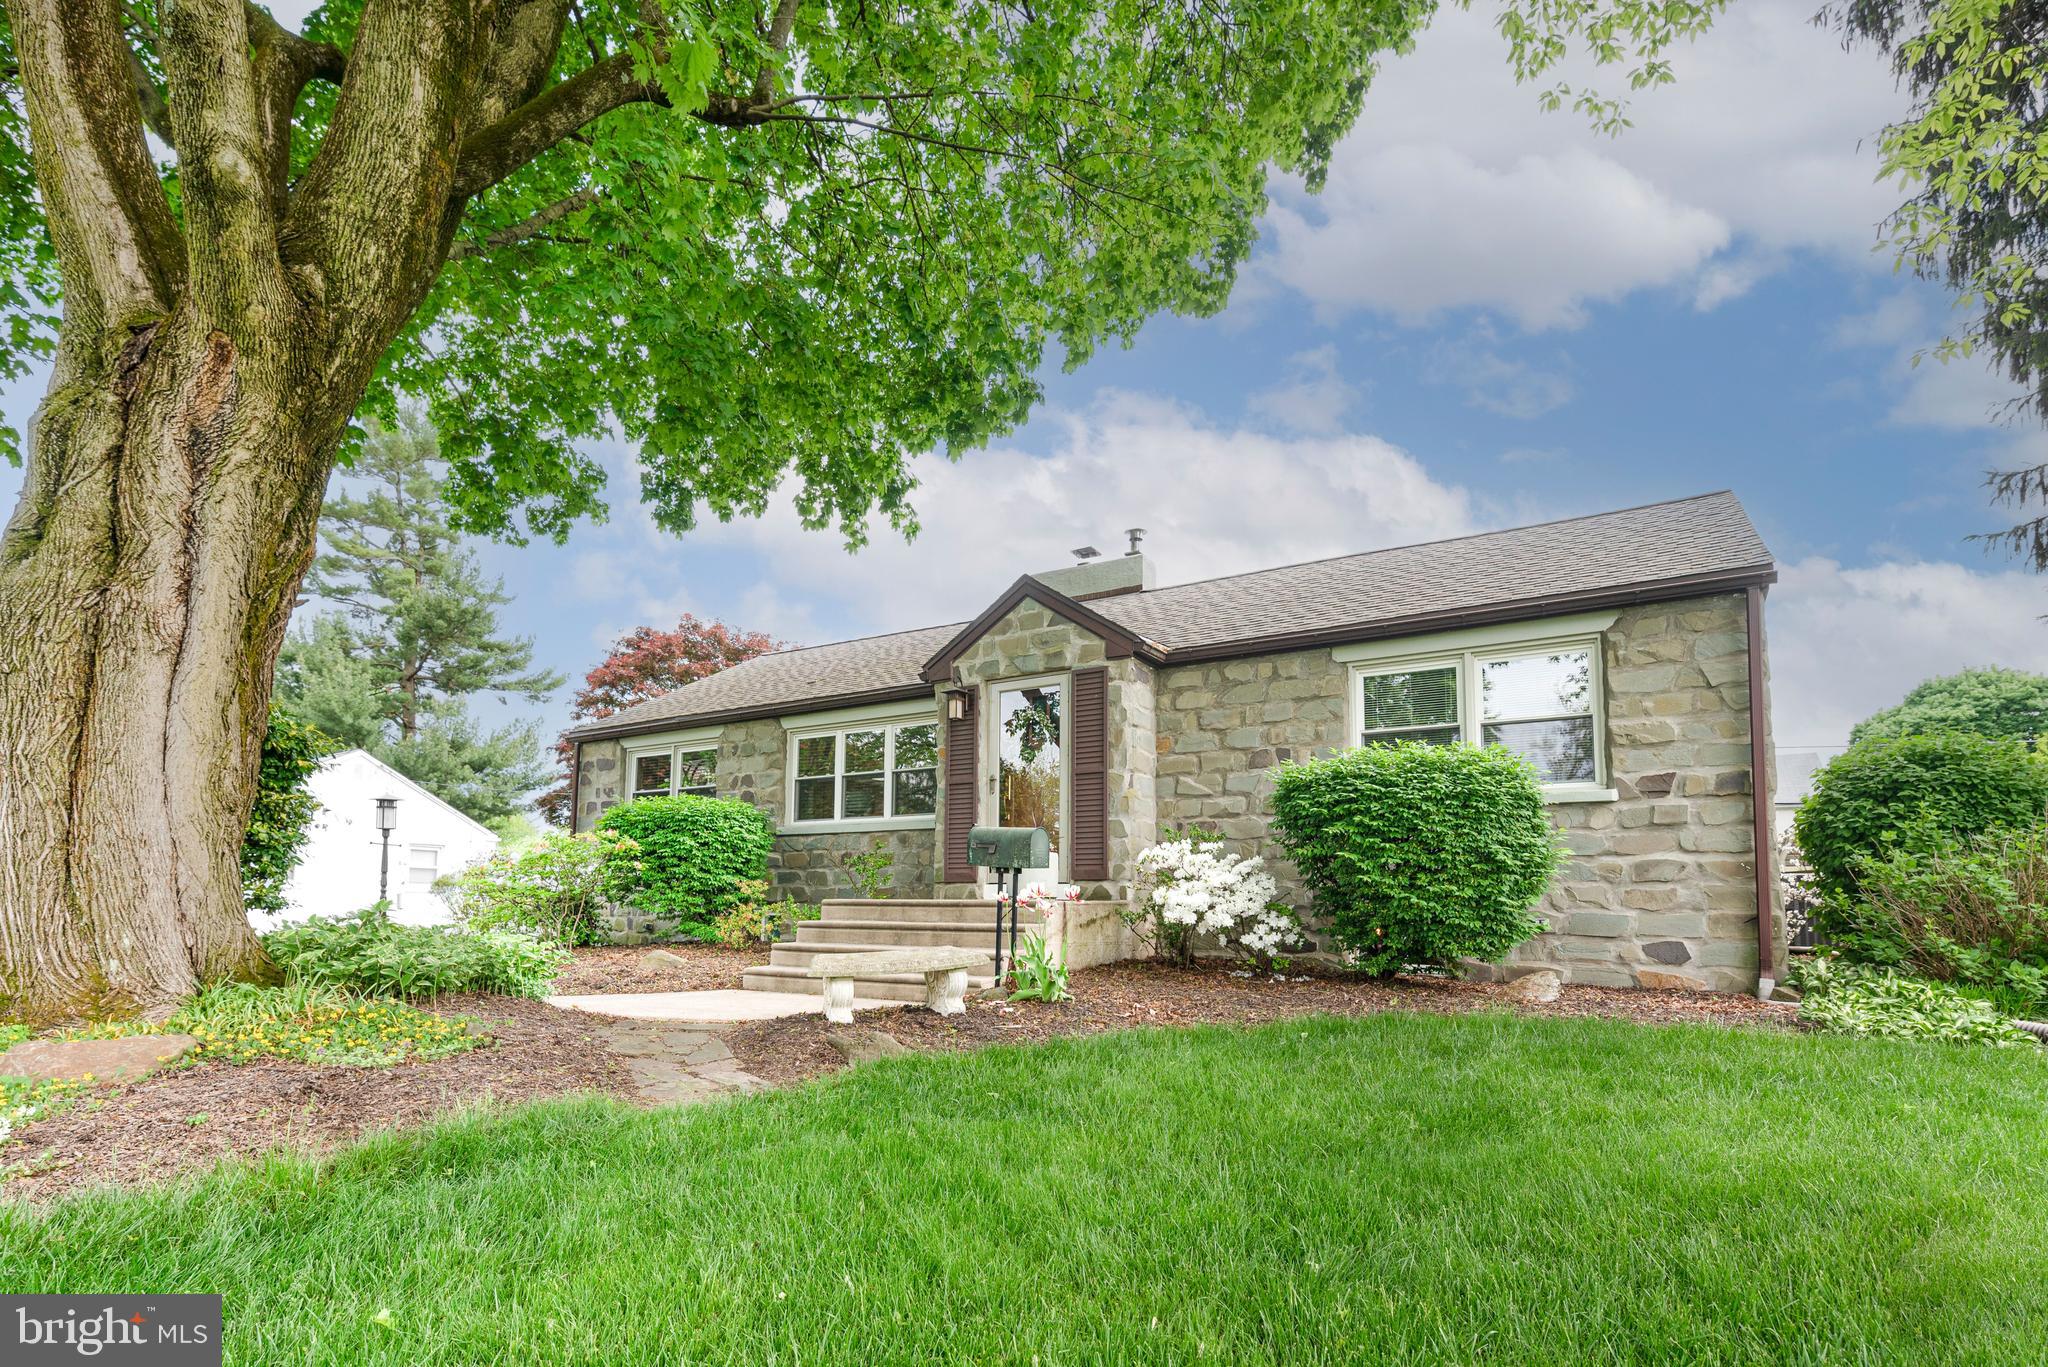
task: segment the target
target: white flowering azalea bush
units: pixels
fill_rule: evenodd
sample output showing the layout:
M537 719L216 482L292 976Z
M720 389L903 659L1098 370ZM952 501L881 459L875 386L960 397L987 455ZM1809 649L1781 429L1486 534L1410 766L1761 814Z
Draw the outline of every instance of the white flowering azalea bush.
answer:
M1195 831L1169 832L1168 838L1141 851L1136 858L1138 893L1129 911L1130 923L1143 934L1148 934L1158 952L1185 962L1191 962L1198 937L1208 936L1225 952L1264 963L1300 936L1300 923L1291 910L1278 901L1278 885L1259 857L1229 853L1219 839Z

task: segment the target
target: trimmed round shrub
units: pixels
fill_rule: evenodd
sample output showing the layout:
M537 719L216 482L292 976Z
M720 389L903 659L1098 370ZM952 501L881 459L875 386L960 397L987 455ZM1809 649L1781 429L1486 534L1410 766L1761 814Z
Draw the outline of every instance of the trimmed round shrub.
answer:
M684 795L638 799L610 809L599 820L598 829L622 835L637 844L641 885L633 900L640 910L652 916L690 921L710 921L747 900L748 884L768 879L767 860L774 832L766 815L752 804L738 800Z
M2029 752L2021 741L1954 733L1861 741L1815 772L1812 791L1795 814L1794 833L1825 905L1842 906L1857 895L1856 865L1861 857L1881 857L1909 831L1932 836L1972 837L1988 832L2029 828L2039 824L2048 810L2048 760Z
M1546 811L1536 773L1524 758L1502 748L1406 743L1362 747L1322 760L1282 767L1276 780L1273 801L1276 832L1312 893L1315 911L1369 972L1383 975L1413 964L1448 966L1462 957L1495 962L1545 926L1531 911L1543 896L1562 858L1561 844Z

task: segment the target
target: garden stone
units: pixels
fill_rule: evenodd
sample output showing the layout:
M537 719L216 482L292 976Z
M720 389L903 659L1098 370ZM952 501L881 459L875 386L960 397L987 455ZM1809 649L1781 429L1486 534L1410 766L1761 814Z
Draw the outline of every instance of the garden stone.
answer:
M1557 1001L1562 992L1562 978L1555 970L1537 970L1514 979L1506 986L1505 995L1514 1000L1535 1004Z
M688 967L688 962L679 956L665 950L657 949L650 952L644 956L647 962L673 968L683 968Z
M831 1044L850 1065L913 1052L905 1045L889 1033L871 1029L834 1031L828 1038Z
M1701 992L1709 990L1709 985L1686 974L1643 968L1636 971L1636 981L1639 986L1650 989Z
M91 1077L97 1084L135 1080L181 1057L199 1042L190 1034L152 1034L100 1040L33 1040L17 1044L0 1055L0 1076L42 1081Z

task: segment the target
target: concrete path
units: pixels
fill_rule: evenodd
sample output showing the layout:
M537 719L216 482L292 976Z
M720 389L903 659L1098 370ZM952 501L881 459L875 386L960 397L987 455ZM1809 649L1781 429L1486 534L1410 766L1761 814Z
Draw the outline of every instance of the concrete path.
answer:
M706 1024L729 1024L822 1012L824 1004L821 993L779 993L739 990L657 993L624 993L547 997L545 1002L551 1006L619 1018ZM859 1009L901 1006L901 1002L862 999L853 1004Z
M770 1084L739 1067L719 1033L733 1024L823 1011L822 995L723 990L713 991L555 996L544 999L550 1006L588 1014L592 1032L625 1061L641 1100L657 1105L686 1104L764 1089ZM896 1002L860 1001L862 1007L898 1006Z

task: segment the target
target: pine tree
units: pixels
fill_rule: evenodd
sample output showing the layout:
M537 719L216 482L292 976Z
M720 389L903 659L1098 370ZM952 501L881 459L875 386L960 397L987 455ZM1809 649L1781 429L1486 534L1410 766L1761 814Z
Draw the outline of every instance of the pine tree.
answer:
M407 410L396 427L374 426L353 467L329 496L322 522L323 548L307 581L308 592L339 609L317 613L293 632L280 656L277 690L298 715L344 743L362 747L471 816L484 821L511 815L528 792L548 781L535 722L484 731L468 714L467 699L485 692L543 702L564 680L560 674L533 668L531 640L499 635L497 613L509 601L500 582L487 581L449 521L434 431L419 413Z

